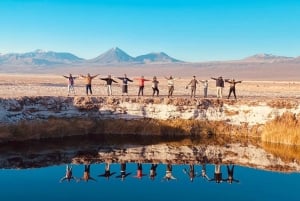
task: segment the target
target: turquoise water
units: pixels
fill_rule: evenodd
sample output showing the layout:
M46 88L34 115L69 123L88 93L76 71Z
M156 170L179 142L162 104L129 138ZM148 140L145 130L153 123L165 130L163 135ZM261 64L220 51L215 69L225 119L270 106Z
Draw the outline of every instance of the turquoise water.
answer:
M123 180L115 177L120 173L120 164L112 163L109 170L116 173L108 179L96 176L104 173L105 163L99 163L90 165L90 175L98 181L75 181L75 180L60 182L60 179L65 175L66 165L53 166L31 169L0 169L0 194L1 200L44 200L120 200L207 200L242 200L246 201L260 200L264 201L269 200L281 200L300 201L299 189L300 173L281 173L249 168L235 165L234 176L239 182L230 184L225 181L218 183L214 181L208 181L200 176L202 165L195 165L195 172L198 174L192 183L188 176L183 172L184 167L188 170L189 166L173 164L173 175L178 179L167 181L163 179L166 172L166 164L158 164L157 171L157 175L153 181L149 177L149 172L151 164L142 164L143 169L143 173L148 175L138 179L135 177L137 169L137 164L133 163L127 163L126 171L131 174ZM73 175L78 178L82 177L84 169L84 164L77 165L73 164ZM207 176L213 179L215 166L211 164L207 164ZM227 170L226 165L222 165L221 170L223 174L223 178L227 178Z

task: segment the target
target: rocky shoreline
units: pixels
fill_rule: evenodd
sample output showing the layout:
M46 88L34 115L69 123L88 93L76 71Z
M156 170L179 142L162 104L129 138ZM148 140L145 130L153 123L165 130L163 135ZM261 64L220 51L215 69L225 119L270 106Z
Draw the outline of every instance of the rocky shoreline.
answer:
M51 137L60 137L74 135L91 134L111 134L121 134L160 135L168 129L173 129L172 134L179 132L175 135L223 134L228 134L238 136L254 136L256 137L260 135L266 123L287 112L294 113L297 117L300 113L300 101L296 99L280 99L266 100L244 99L240 100L212 99L169 98L135 97L52 97L43 96L39 97L24 97L9 99L0 99L0 142L19 140L36 139ZM43 136L42 132L48 133L48 135ZM163 129L159 129L155 127L166 127Z

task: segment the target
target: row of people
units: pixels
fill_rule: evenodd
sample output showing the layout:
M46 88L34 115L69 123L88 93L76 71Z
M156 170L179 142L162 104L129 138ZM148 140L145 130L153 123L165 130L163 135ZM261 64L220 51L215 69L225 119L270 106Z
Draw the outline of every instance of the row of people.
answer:
M228 82L230 84L229 93L227 97L229 99L232 92L236 100L236 96L235 85L243 81L235 81L235 79L223 79L221 75L220 77L216 78L212 77L210 78L216 81L217 94L217 98L222 98L223 94L224 82ZM197 80L195 75L193 78L186 86L187 89L190 85L191 91L191 98L196 97L196 92L197 86L199 82L203 84L204 94L204 98L208 98L208 80ZM99 74L93 76L88 73L87 75L78 75L86 80L86 95L92 94L92 80L98 76ZM128 86L129 82L133 82L133 80L128 78L126 74L122 77L117 77L117 79L121 80L122 84L122 95L128 95ZM107 89L107 93L110 97L112 94L112 83L119 83L110 76L112 75L108 75L108 77L104 78L99 78L106 82ZM138 96L144 96L144 90L145 82L150 80L144 78L144 75L139 78L134 78L134 80L138 80L139 84ZM74 84L74 80L79 77L70 75L68 76L62 76L68 79L68 96L71 92L75 94ZM164 79L167 79L168 91L168 98L173 96L174 88L174 81L177 79L171 76ZM159 91L158 86L159 82L155 75L152 80L152 89L153 91L152 96L159 96Z
M188 169L184 167L183 171L189 178L191 182L198 176L200 176L208 181L215 181L216 183L220 183L226 180L228 183L239 182L238 180L234 179L233 174L234 176L234 165L227 165L227 169L228 177L227 179L222 178L221 165L219 164L215 165L214 177L210 179L207 175L206 170L206 164L202 164L201 174L198 174L195 170L195 164L189 164ZM90 171L90 164L86 164L88 165L84 165L84 172L82 178L77 178L73 176L73 172L71 164L66 166L66 171L65 176L60 179L60 182L73 180L80 181L84 181L88 182L89 180L96 181L96 179L91 176ZM173 167L171 163L166 164L166 169L164 177L162 179L167 181L172 180L178 180L173 174ZM120 163L120 174L115 177L120 179L125 181L125 178L131 174L126 171L126 163ZM107 179L116 174L116 172L111 172L110 167L110 163L105 163L104 173L97 176L101 177L105 177ZM143 163L137 163L137 171L134 177L140 179L148 175L143 173ZM158 164L152 163L150 167L149 178L153 181L157 175L157 170Z

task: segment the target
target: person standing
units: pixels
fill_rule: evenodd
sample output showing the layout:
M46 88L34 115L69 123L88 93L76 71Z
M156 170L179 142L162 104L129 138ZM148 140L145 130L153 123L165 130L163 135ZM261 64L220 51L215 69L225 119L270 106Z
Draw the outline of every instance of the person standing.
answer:
M204 94L204 98L207 98L208 90L208 80L198 80L203 84L203 88L204 92L203 90Z
M64 75L62 76L68 79L68 97L71 92L72 91L75 96L74 81L77 77L73 77L71 73L70 72L69 76L64 76Z
M133 80L129 79L125 73L124 76L125 77L116 77L121 80L122 80L122 96L126 94L128 97L128 82L133 82Z
M174 89L174 83L175 77L174 79L171 75L169 78L167 77L164 78L167 79L168 91L168 98L171 97L172 97Z
M155 92L158 97L159 95L159 91L158 87L159 81L158 81L156 76L153 77L152 86L153 92L152 96L156 95L155 94Z
M138 83L139 88L138 95L139 97L140 95L143 96L144 86L145 81L151 81L149 80L144 78L144 76L139 77L141 78L136 78L134 79L138 80L139 84Z
M193 76L193 78L186 87L187 89L190 84L191 86L191 98L194 97L195 99L196 91L196 87L198 83L197 79L196 81L196 76Z
M102 80L106 81L107 90L108 96L112 96L112 90L111 86L114 81L114 83L118 83L118 82L112 79L110 74L109 76L108 74L108 77L106 78L99 78Z
M93 79L99 75L99 74L92 76L88 73L87 76L79 75L82 77L86 80L86 94L87 96L89 91L92 96L92 86L91 84Z
M217 95L217 98L222 98L224 85L224 81L221 75L220 77L216 78L211 77L211 79L216 80Z
M228 79L227 79L224 81L230 83L230 87L229 92L227 99L229 99L231 95L232 92L233 94L235 99L236 99L236 95L235 86L237 83L241 83L243 81L235 81L235 79L230 80Z

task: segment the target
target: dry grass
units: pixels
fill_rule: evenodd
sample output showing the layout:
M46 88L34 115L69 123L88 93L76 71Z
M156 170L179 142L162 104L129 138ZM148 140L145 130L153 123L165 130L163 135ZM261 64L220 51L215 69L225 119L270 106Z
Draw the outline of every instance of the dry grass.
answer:
M300 160L300 146L294 146L278 144L267 143L263 143L262 146L267 152L271 153L275 156L280 158L285 162L295 162L295 160L299 162Z
M12 125L4 127L0 127L0 142L11 141L20 141L34 139L59 138L70 136L75 136L92 134L101 135L130 135L170 137L182 136L185 137L200 137L203 139L209 139L213 138L217 143L221 143L225 140L217 141L225 136L229 136L230 139L235 139L243 137L257 137L258 129L253 127L250 131L247 125L237 126L229 125L225 122L190 120L177 119L169 120L143 119L135 120L113 119L100 120L90 119L65 119L51 118L45 121L25 122L21 122L16 125Z
M284 115L278 117L271 121L266 123L265 127L262 133L261 139L265 142L276 143L291 145L300 145L300 125L299 121L295 115L295 114L288 112L287 112L283 114Z

